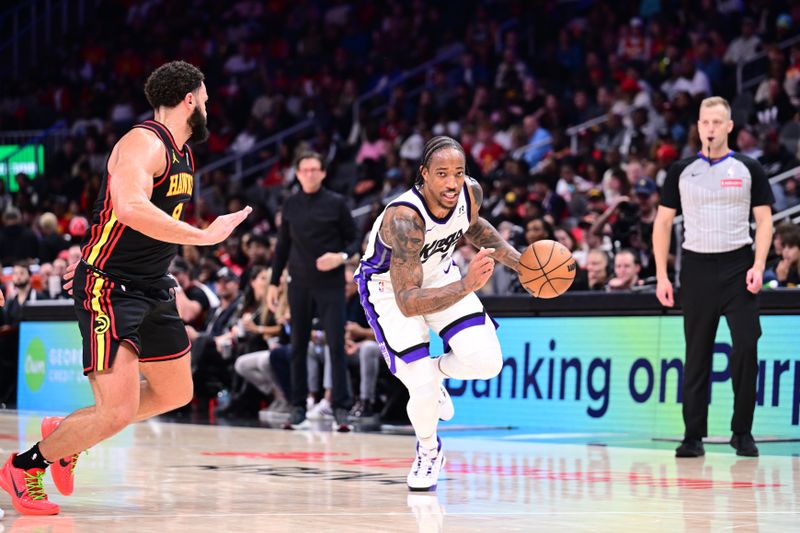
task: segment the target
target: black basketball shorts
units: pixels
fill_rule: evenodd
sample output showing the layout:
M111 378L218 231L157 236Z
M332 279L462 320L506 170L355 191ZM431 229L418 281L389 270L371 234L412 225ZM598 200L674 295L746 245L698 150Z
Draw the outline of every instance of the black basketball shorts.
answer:
M140 362L153 362L177 359L189 353L191 346L183 323L178 314L173 290L161 284L143 286L102 275L81 261L76 269L73 286L76 313L83 342L83 354L84 374L106 371L111 368L121 343L126 341L138 357Z

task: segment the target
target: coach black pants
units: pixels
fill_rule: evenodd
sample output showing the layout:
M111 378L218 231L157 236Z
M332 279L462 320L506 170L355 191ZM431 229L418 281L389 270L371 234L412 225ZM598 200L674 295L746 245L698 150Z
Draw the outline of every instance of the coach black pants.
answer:
M731 429L734 433L747 433L751 432L756 395L757 363L757 343L761 333L757 296L746 290L746 273L753 263L753 253L749 246L729 252L713 254L698 254L684 249L681 274L681 303L683 308L686 349L683 390L683 414L686 438L701 438L707 436L707 425L709 394L709 379L712 363L714 341L720 317L725 316L731 333L732 347L729 366L734 395L734 402Z
M344 350L345 300L344 287L316 287L290 282L288 288L288 299L291 315L291 403L295 406L304 406L308 392L307 373L307 356L315 305L330 353L332 385L332 404L334 408L349 409L353 404L348 377L346 355Z

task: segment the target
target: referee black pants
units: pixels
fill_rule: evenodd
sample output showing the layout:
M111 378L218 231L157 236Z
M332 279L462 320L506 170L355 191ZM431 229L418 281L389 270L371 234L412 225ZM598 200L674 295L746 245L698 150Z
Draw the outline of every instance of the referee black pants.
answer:
M290 282L288 286L288 299L291 315L291 404L297 407L304 407L308 393L307 371L307 357L315 305L330 353L332 385L332 407L348 409L352 406L352 395L350 389L344 345L345 314L345 301L344 286L332 287L316 287Z
M746 290L746 273L753 263L753 253L749 246L729 252L710 254L701 254L683 250L681 277L681 304L683 309L686 350L683 389L683 415L686 438L698 438L707 437L707 423L710 388L709 378L712 364L714 342L720 317L725 316L731 333L732 343L729 365L734 395L734 402L731 429L734 433L750 433L755 409L757 369L757 343L761 333L757 296Z

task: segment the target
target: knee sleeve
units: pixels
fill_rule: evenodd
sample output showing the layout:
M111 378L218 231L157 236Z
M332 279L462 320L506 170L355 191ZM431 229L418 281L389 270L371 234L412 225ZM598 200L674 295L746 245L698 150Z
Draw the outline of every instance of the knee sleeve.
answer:
M407 406L407 412L418 439L422 441L429 446L431 440L435 440L437 427L439 418L439 386L438 379L435 379L415 389L409 389L409 400Z
M398 361L396 376L407 388L409 392L409 401L407 405L407 412L418 439L425 445L429 446L436 441L436 430L439 418L439 380L432 358L418 360L410 364Z
M503 359L498 338L492 321L487 321L484 325L467 328L456 334L450 341L451 352L444 355L436 360L440 372L446 377L458 379L491 379L501 372L503 364Z

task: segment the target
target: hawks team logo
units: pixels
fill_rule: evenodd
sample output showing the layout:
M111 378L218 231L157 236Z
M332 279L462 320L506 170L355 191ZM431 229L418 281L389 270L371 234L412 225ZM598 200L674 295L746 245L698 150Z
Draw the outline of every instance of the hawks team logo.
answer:
M101 312L95 319L94 333L98 335L103 335L109 330L110 326L110 321L109 316Z

